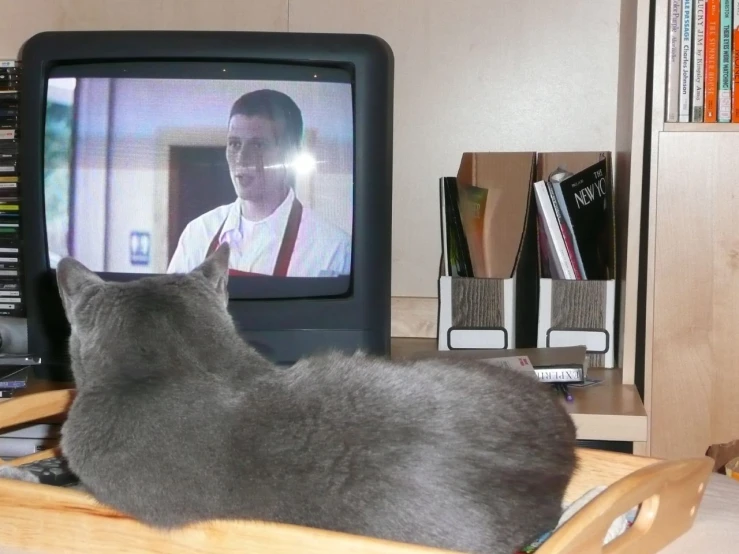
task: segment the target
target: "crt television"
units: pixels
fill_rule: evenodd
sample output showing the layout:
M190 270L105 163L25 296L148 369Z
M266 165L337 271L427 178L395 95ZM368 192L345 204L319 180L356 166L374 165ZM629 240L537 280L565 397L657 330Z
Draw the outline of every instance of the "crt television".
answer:
M43 32L29 39L22 48L20 145L24 265L29 349L53 375L68 376L68 327L55 282L55 266L62 257L71 255L108 280L127 281L146 275L189 271L221 242L230 243L229 309L244 338L277 363L291 363L306 354L327 349L361 350L382 355L389 352L392 174L393 54L386 42L369 35L236 32L142 31Z

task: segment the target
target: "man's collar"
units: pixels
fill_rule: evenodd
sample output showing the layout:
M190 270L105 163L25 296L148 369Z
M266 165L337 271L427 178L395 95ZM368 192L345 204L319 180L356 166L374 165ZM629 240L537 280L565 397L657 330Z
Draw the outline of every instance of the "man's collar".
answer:
M289 188L288 194L285 199L272 214L257 222L251 222L246 220L241 217L241 201L237 198L235 202L231 204L220 237L221 241L225 234L235 234L241 238L246 230L246 226L251 226L252 228L263 227L269 230L277 236L282 236L287 223L295 196L293 189Z

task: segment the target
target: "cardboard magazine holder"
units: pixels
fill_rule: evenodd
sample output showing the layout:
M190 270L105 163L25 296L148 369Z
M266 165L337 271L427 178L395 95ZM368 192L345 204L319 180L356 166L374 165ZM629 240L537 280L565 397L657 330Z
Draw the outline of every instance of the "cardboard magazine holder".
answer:
M580 280L555 279L549 276L538 247L539 287L537 347L585 345L587 349L589 367L614 368L615 299L616 295L615 226L613 177L610 152L552 152L537 154L536 181L545 180L558 168L574 173L584 170L604 157L609 160L611 187L609 218L609 271L606 279ZM539 233L536 240L540 243ZM537 229L541 223L537 220Z
M478 187L486 190L486 198L476 235L468 238L475 277L453 277L442 274L439 279L438 350L468 349L507 349L536 346L536 305L537 279L535 209L532 184L536 163L535 152L477 152L463 154L457 177L460 196L467 187Z

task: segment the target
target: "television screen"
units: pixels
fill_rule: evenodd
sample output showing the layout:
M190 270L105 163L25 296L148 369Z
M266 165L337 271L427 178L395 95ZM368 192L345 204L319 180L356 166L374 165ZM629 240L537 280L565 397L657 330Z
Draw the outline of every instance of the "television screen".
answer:
M354 122L351 74L335 68L204 62L113 62L97 64L61 65L51 71L47 80L44 149L44 192L46 236L49 267L54 268L61 257L72 256L97 272L125 280L143 274L186 272L200 264L221 242L230 243L230 293L238 297L301 297L345 294L351 286L354 179Z

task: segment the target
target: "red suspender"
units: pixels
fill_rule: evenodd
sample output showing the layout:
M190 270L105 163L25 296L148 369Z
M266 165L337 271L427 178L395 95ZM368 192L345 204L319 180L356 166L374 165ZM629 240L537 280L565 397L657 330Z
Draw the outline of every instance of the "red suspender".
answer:
M205 258L208 258L212 254L213 254L216 249L219 245L219 238L225 224L225 219L222 224L221 224L212 240L206 253Z
M280 248L276 261L273 276L285 277L287 273L294 251L299 228L301 223L303 210L302 204L295 198L290 212Z
M287 273L293 254L302 217L303 206L296 198L293 202L282 241L273 272L273 276L285 277ZM225 225L225 220L224 220L212 240L206 254L206 258L214 252L219 244L219 238ZM247 276L262 275L262 274L229 269L229 276Z

